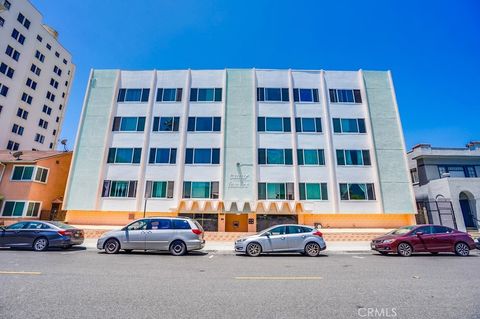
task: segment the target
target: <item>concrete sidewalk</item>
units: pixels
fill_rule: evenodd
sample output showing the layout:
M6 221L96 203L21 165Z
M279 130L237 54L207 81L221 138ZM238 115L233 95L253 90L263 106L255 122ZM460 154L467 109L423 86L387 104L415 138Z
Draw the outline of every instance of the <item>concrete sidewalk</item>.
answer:
M327 241L327 248L324 252L352 253L370 252L370 241ZM228 253L234 253L234 241L206 241L203 251L213 252ZM96 250L96 245L97 239L93 238L87 238L84 242L83 246L90 250Z

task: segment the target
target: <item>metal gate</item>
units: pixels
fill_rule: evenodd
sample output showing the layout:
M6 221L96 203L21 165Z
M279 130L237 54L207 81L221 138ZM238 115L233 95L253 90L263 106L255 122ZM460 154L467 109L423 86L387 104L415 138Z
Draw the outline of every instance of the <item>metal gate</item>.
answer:
M434 224L438 224L458 229L452 202L447 200L438 201L432 200L428 200L426 201L417 201L417 207L418 213L416 219L418 224L423 224L427 223Z

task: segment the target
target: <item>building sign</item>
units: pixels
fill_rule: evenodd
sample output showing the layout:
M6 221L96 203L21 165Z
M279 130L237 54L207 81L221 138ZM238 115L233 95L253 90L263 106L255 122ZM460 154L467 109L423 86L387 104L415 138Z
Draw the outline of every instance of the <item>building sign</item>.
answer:
M231 188L248 188L250 184L250 175L246 174L230 174L229 179L228 187Z

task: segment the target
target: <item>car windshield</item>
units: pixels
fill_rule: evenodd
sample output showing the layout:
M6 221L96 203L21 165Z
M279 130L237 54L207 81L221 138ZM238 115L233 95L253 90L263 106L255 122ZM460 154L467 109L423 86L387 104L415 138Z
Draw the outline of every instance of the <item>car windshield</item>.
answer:
M406 226L394 230L388 233L388 235L401 235L406 234L415 228L417 226Z
M76 228L72 226L58 221L49 221L48 223L53 225L62 229L74 229Z

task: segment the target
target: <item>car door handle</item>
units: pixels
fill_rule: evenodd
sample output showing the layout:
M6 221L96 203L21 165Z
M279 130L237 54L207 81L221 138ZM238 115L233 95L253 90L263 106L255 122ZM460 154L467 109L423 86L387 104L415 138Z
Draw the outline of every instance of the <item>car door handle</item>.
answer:
M285 237L281 237L281 240L285 240Z
M302 238L306 238L306 235L302 235Z

